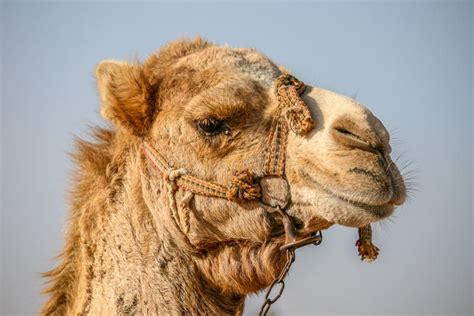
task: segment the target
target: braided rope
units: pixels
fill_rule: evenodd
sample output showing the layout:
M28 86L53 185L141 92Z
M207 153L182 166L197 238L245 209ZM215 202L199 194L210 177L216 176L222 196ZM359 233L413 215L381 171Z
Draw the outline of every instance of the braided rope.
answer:
M361 258L361 260L369 262L376 260L379 253L379 248L373 244L372 239L372 229L370 224L367 225L359 228L358 229L359 238L356 242L356 246L358 250L359 255Z
M266 154L264 173L268 175L284 176L285 172L286 150L288 138L288 133L290 128L298 135L303 136L313 129L313 122L310 111L300 96L305 91L305 84L289 74L284 74L276 79L275 86L275 91L279 103L279 107L271 128L269 139L270 146Z
M148 142L143 142L143 149L145 154L157 169L165 178L170 180L178 187L195 194L210 197L222 198L230 201L241 200L255 200L260 198L260 189L258 185L255 181L255 176L247 171L243 171L235 173L233 178L227 187L222 185L200 179L190 175L185 172L178 173L182 169L174 170L172 172L178 172L177 174L169 172L170 168L163 156Z
M286 118L291 129L298 135L303 136L308 134L314 128L314 123L309 109L299 95L303 94L305 87L304 83L289 74L284 74L276 79L275 90L279 104L282 109L283 113Z
M269 175L283 176L285 168L286 149L288 134L288 125L284 119L281 118L273 121L271 132L269 139L269 142L271 145L268 150L266 156L264 170L264 174Z

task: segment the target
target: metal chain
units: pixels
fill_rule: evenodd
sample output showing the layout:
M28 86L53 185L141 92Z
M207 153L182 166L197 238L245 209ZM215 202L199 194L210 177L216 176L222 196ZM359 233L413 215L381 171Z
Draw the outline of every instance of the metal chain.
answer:
M266 316L271 307L281 296L284 290L285 286L284 279L288 273L295 259L295 248L289 248L286 250L287 256L287 261L278 278L273 281L266 293L264 302L262 305L259 315L262 316ZM269 298L272 291L277 284L281 285L280 286L279 290L274 298Z
M260 311L259 316L266 316L270 309L273 304L280 298L283 293L285 286L284 278L286 277L292 265L295 260L295 250L300 247L310 244L317 246L321 244L322 240L322 231L317 231L307 238L309 242L303 242L295 243L290 247L285 249L287 256L287 260L278 278L274 280L266 292L265 299ZM280 288L278 292L274 297L275 298L270 298L270 295L277 284L279 284Z

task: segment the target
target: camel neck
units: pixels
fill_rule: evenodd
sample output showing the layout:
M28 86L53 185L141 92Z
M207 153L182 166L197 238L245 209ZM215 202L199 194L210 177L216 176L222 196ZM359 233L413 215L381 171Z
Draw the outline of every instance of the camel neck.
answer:
M167 214L165 199L156 196L152 198L144 196L143 192L160 191L160 188L144 188L136 160L130 160L121 178L121 187L102 229L102 237L97 239L98 244L93 255L93 277L90 287L91 296L87 310L91 315L100 314L139 314L180 315L184 314L223 315L238 315L242 313L245 295L224 294L203 275L193 254L187 253L163 219L163 214Z
M88 265L83 266L84 286L80 286L81 298L76 302L75 311L91 315L121 314L168 315L196 314L203 315L238 315L242 314L245 295L224 294L203 275L192 254L185 253L170 237L163 225L158 226L150 211L146 206L142 198L138 195L119 194L117 198L118 204L112 206L107 218L100 222L100 235L95 236L93 249L86 250ZM130 188L137 188L138 183L128 183L129 179L125 175L123 185ZM134 199L135 205L140 206L133 209L126 207L128 198ZM123 192L131 192L127 189Z

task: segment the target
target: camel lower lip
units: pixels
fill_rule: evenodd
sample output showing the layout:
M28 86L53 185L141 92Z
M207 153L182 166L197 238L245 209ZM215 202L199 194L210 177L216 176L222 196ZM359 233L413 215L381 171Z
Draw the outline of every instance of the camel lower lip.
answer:
M378 208L384 208L388 206L394 206L393 204L389 202L389 203L378 204L374 203L375 204L369 204L357 201L355 201L339 195L333 192L329 189L327 188L318 181L312 175L308 174L306 174L312 181L315 184L322 190L326 193L335 198L342 201L353 205L367 210L369 211Z
M354 202L343 199L335 195L331 194L332 197L337 199L341 201L364 210L378 215L383 216L384 213L390 212L394 209L396 205L392 203L388 203L383 205L374 206L361 203ZM314 205L313 204L306 202L304 203L299 203L297 204L304 206L311 207Z
M380 220L389 216L393 213L395 206L392 202L376 205L369 205L369 204L351 200L340 196L332 192L319 183L315 178L306 173L302 176L305 176L312 181L309 182L313 184L308 187L309 189L312 187L317 190L326 194L331 198L338 202L338 207L350 209L353 209L353 212L361 212L359 213L363 218L367 218L367 221L374 222ZM339 224L350 226L355 226L352 224L347 224L352 221L342 221L342 222L338 219L330 217L324 217L326 220L341 223ZM367 215L362 215L364 213Z
M383 218L392 213L394 209L394 204L390 203L383 204L379 205L371 205L359 202L354 201L347 199L326 191L329 194L333 197L343 202L350 204L351 206L356 207L364 211L371 213L372 215L376 215L378 217Z
M360 202L353 201L340 196L334 194L330 192L326 192L336 198L352 205L371 212L378 213L385 211L388 207L388 209L393 209L394 205L391 203L382 204L378 205L372 205Z

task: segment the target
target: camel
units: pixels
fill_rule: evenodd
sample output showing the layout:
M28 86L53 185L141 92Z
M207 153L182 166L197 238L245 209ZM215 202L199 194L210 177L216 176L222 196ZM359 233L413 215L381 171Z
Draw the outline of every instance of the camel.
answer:
M371 242L370 224L388 217L406 200L404 180L390 156L389 134L382 123L365 107L355 100L321 88L303 84L257 50L215 45L201 38L177 40L166 45L142 62L101 61L95 70L101 105L101 115L112 124L108 127L94 127L92 140L78 139L72 156L76 166L70 198L71 210L65 245L61 253L61 264L44 275L49 279L45 292L49 297L41 311L42 315L113 315L117 314L170 315L194 314L217 315L242 315L246 295L263 290L276 280L287 263L287 252L282 250L288 241L287 226L290 221L296 241L314 237L315 233L337 224L358 229L361 236L357 243L361 257L369 261L376 258L379 250ZM272 200L281 201L291 196L291 203L283 207L270 205ZM264 166L273 159L271 169ZM278 129L284 135L271 134Z

